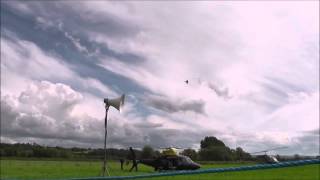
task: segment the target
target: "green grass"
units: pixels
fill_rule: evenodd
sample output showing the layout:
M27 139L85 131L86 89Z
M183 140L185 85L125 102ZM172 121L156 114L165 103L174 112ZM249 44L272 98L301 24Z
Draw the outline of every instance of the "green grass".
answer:
M1 173L1 179L54 179L65 178L88 177L95 177L100 175L102 162L92 161L47 161L39 160L41 161L31 160L1 160ZM304 180L310 179L311 180L316 180L320 179L319 172L320 174L320 165L307 165L303 166L286 168L262 170L235 172L220 173L196 175L153 178L151 179L156 180L199 180L219 179L228 180L290 180L294 179L299 180L303 179ZM150 173L154 173L153 169L147 166L139 165L139 172L129 172L128 170L131 166L125 166L125 170L121 172L118 162L109 162L109 170L112 176L119 176L134 175ZM206 164L201 168L207 168L230 167L247 165L249 164Z

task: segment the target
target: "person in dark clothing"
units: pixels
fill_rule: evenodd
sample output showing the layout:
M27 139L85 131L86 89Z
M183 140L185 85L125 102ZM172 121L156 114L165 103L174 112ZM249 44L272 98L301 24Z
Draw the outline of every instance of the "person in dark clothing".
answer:
M132 147L129 148L130 154L130 159L131 159L133 164L130 170L130 173L133 169L134 167L136 172L137 170L138 172L137 162L135 153L133 149L132 148Z
M120 159L121 166L121 170L123 170L124 159Z

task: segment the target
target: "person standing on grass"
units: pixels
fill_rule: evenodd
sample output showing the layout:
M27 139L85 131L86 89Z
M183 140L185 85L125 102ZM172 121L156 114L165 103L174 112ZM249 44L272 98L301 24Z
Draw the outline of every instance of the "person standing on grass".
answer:
M121 169L122 171L123 169L124 159L120 159Z
M131 159L133 164L130 170L130 173L133 169L134 167L136 172L137 170L138 172L137 162L135 153L133 149L132 148L131 146L129 149L130 153L129 151L130 156L130 160Z

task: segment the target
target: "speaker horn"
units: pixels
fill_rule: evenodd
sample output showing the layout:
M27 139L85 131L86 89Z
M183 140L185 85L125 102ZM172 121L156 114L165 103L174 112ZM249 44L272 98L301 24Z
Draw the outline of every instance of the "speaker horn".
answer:
M112 106L118 110L120 111L120 110L124 104L125 95L124 94L122 95L118 98L111 99L105 98L104 100L104 104L105 102L106 106Z

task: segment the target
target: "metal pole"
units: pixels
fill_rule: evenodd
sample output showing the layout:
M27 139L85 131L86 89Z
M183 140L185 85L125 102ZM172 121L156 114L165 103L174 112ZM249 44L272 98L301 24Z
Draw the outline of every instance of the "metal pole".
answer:
M106 159L107 155L106 151L106 147L107 131L107 116L109 107L110 106L106 104L106 105L105 109L106 108L105 123L105 131L104 146L104 162L102 172L103 170L103 176L105 176L105 172L107 172L107 175L110 176L109 173L108 169L107 168L107 164Z

